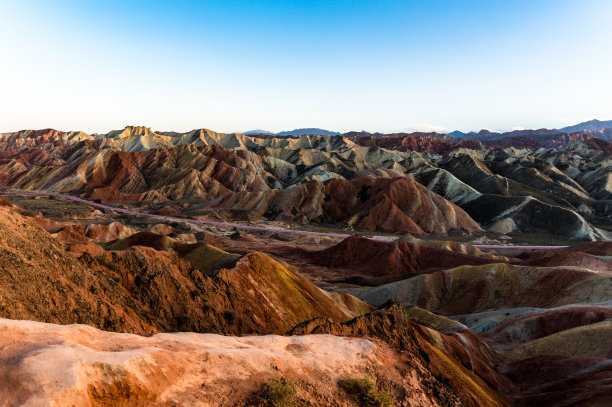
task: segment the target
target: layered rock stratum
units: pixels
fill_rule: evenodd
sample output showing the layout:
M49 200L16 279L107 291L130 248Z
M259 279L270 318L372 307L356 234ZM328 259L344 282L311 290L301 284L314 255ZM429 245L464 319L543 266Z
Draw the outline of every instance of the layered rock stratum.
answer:
M604 140L605 130L482 132L457 139L438 133L313 135L295 136L224 134L202 129L183 133L155 131L146 127L129 127L103 135L47 130L0 134L0 190L8 199L0 201L0 406L33 405L200 405L205 406L288 405L360 405L347 390L347 379L370 387L370 403L394 400L395 405L452 406L608 406L612 398L612 243L607 242L611 221L610 145ZM48 192L68 194L89 200L79 201ZM279 401L278 388L290 398ZM533 246L506 246L519 242Z
M474 234L483 229L502 234L527 234L545 240L552 235L571 240L596 240L608 237L607 226L612 215L608 201L611 150L608 143L589 134L550 133L522 135L540 140L537 144L473 142L433 133L382 135L347 134L335 136L314 135L286 137L225 134L203 129L182 133L153 131L149 127L129 127L103 135L51 130L25 131L3 134L0 140L0 186L30 190L34 189L74 194L107 202L153 202L169 206L168 211L177 211L176 201L201 200L193 209L205 213L213 212L224 216L332 225L371 231L403 232L416 234L445 233L455 229ZM428 147L432 143L445 143L444 149ZM555 142L542 144L542 137Z

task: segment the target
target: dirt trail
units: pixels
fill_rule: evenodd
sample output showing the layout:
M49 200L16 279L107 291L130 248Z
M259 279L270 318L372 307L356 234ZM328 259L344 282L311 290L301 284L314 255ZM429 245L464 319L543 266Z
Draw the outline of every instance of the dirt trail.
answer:
M53 197L71 200L98 208L125 214L159 219L174 222L181 222L210 225L220 227L281 233L289 233L303 235L332 237L337 238L344 239L355 235L347 234L321 232L291 229L275 227L255 226L229 222L220 222L214 221L154 214L115 207L100 203L94 202L70 195L66 194L35 190L24 191L22 190L8 190L1 193L7 195L53 196ZM499 245L484 245L476 244L472 246L484 249L525 250L557 249L568 247L566 246L539 246ZM394 241L394 238L376 236L367 238L380 241Z

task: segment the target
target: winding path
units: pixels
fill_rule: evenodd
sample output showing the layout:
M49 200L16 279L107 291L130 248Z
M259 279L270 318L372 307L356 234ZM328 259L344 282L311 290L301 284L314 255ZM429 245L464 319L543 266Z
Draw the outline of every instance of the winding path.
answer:
M310 231L275 227L257 226L228 222L222 222L170 216L154 214L115 207L104 204L91 201L71 195L37 190L18 190L10 189L0 193L4 195L16 195L49 196L70 200L88 205L93 207L125 214L152 218L175 222L180 222L200 224L228 228L284 233L289 233L301 235L319 236L332 237L344 239L354 235L347 234ZM568 246L531 246L509 245L491 245L473 244L472 246L483 249L526 250L555 249L564 248ZM379 237L367 237L372 240L383 241L395 241L390 237Z

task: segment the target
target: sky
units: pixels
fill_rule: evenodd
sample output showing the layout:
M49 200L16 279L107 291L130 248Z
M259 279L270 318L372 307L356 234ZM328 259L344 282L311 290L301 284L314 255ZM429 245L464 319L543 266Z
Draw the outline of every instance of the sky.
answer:
M342 132L356 130L388 132L423 130L436 131L560 127L592 119L612 120L612 0L420 1L232 1L56 1L0 0L0 132L31 128L51 128L103 133L130 125L145 125L161 131L186 131L201 127L229 133L257 129L277 131L306 127L319 127Z

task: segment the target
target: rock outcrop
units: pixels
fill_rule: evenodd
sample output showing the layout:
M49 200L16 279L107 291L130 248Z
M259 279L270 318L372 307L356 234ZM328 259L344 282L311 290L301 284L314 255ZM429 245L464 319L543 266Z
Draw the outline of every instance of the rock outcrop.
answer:
M130 405L165 406L169 405L222 406L256 405L265 401L265 385L278 378L286 378L295 383L296 401L316 405L331 405L348 406L353 404L349 396L339 385L340 380L371 377L400 402L417 402L424 406L463 405L456 395L437 388L437 382L422 367L418 370L408 365L407 358L381 341L358 338L346 338L328 335L232 337L209 334L179 333L154 335L150 337L100 331L84 325L63 326L29 321L15 321L0 319L0 346L3 350L0 356L0 397L3 405L87 406Z
M142 233L134 234L119 242L118 251L103 252L95 257L87 251L77 259L64 251L62 245L45 231L7 207L0 207L0 261L0 317L59 323L83 323L103 329L144 334L162 331L189 331L234 334L254 333L263 334L284 332L299 322L321 315L345 321L368 309L361 302L329 294L265 254L255 252L239 257L202 244L165 246L162 242L173 242L170 238L150 233L143 234L155 248L132 244L144 243Z

